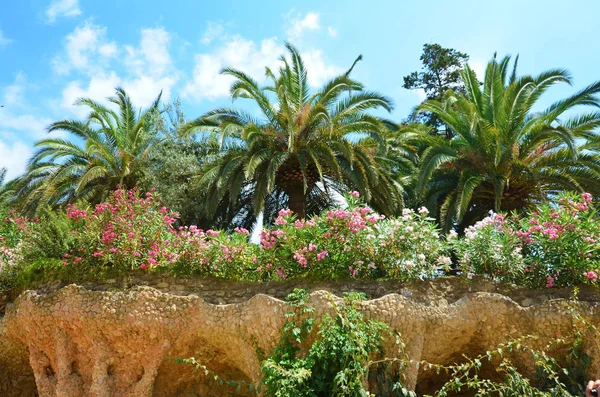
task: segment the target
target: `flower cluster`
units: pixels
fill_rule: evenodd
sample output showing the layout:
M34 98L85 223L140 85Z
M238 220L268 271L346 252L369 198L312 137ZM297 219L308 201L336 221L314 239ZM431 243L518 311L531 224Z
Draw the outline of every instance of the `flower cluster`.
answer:
M426 217L428 212L421 210L419 214L406 209L402 219L387 219L361 204L359 192L351 192L346 197L349 208L330 210L308 220L299 220L288 210L281 211L275 221L275 228L262 231L260 238L261 250L259 254L257 270L263 279L299 276L321 279L356 278L389 278L410 279L430 277L436 274L441 267L447 267L450 263L450 258L446 256L446 244L440 238L434 223Z
M532 286L545 286L549 288L563 286L575 286L582 283L595 284L600 267L600 223L592 206L592 196L588 193L584 193L578 196L572 194L563 196L558 200L558 205L542 205L527 218L521 219L519 235L522 240L527 264L527 279Z
M579 285L583 283L596 284L600 267L600 224L592 207L592 196L588 193L584 193L579 196L571 195L562 196L558 201L558 205L549 204L541 205L535 211L520 219L514 216L507 220L503 214L493 215L466 229L464 238L452 240L451 244L459 260L461 267L466 274L484 274L498 279L507 280L531 287L543 287L548 288Z
M483 274L506 281L518 281L525 271L524 259L522 253L522 244L517 233L513 229L510 223L503 214L493 214L467 228L464 233L464 238L459 239L454 235L448 235L449 242L456 254L464 274L470 277L474 274Z

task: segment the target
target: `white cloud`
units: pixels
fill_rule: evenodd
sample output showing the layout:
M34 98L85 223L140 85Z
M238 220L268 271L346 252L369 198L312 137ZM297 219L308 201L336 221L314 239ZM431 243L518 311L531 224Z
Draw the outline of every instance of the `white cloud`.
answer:
M81 106L75 106L74 103L79 98L89 97L102 103L107 104L106 98L114 95L114 89L121 84L121 79L114 71L109 74L100 74L92 77L86 86L82 87L81 81L71 81L62 92L62 97L61 106L69 110L77 116L81 118L85 117L89 112L88 108Z
M329 36L334 38L337 37L338 33L337 29L334 28L330 26L327 27L329 28L327 28Z
M283 46L277 42L276 38L263 39L259 45L253 41L248 40L240 36L235 36L212 53L204 53L196 55L194 72L192 80L186 84L183 90L183 96L198 100L205 99L214 99L228 96L230 86L233 80L230 76L221 75L220 72L223 67L229 67L241 70L258 80L264 80L265 66L276 67L278 63L278 58L284 51Z
M5 88L4 92L3 105L14 106L23 104L24 97L23 96L25 90L26 80L25 76L21 71L17 75L13 84Z
M320 15L315 12L310 12L303 16L298 14L297 14L292 10L288 15L286 19L289 26L286 32L288 37L292 40L299 40L305 31L315 31L320 29L319 18L320 20Z
M115 43L108 43L101 45L98 49L98 53L102 56L106 58L110 58L114 56L118 53L118 49Z
M264 39L260 43L238 36L231 37L212 52L200 53L196 55L192 80L187 83L183 89L182 94L183 98L190 98L195 100L224 98L228 96L233 78L219 73L225 66L241 70L260 82L265 82L265 67L267 66L273 70L280 64L279 57L287 52L279 40L275 37ZM308 81L311 86L318 87L330 78L345 71L343 69L326 63L321 50L312 48L300 51L308 71ZM302 25L315 26L316 21L312 17ZM307 16L300 20L305 22Z
M12 42L13 41L5 37L2 30L0 28L0 47L6 46Z
M87 20L83 25L76 27L74 31L67 35L64 53L53 61L55 71L61 74L68 74L73 70L77 70L89 73L95 73L104 66L106 61L104 58L109 58L116 53L117 49L116 44L108 42L106 38L107 28L93 24L91 20Z
M32 114L32 108L25 100L24 95L28 85L25 75L20 72L15 78L14 83L4 88L2 94L4 107L0 109L0 136L5 142L9 136L24 138L38 139L44 136L46 126L50 123L50 119L42 117L38 114Z
M159 93L163 91L163 99L168 99L174 86L179 79L179 73L174 66L172 58L169 52L170 34L162 28L143 29L139 48L126 47L127 55L125 59L125 63L132 78L126 79L123 84L124 88L130 95L136 106L147 107L154 101Z
M179 73L175 67L169 51L170 35L164 28L142 29L139 46L127 45L120 47L115 43L107 40L107 29L87 21L67 36L64 55L54 63L59 73L68 74L72 71L78 71L83 75L70 82L63 90L60 102L61 107L69 110L79 117L86 117L88 110L81 107L73 106L73 102L81 97L88 97L106 104L106 97L113 96L115 87L122 86L131 97L136 107L148 107L163 90L163 99L168 100L174 86L179 79ZM117 53L124 53L123 57L116 57Z
M7 111L1 113L0 122L0 129L7 132L14 131L14 135L21 136L26 136L35 139L39 139L45 135L45 129L50 122L50 120L46 118L42 118L34 115L28 114L15 115Z
M344 72L345 72L345 69L332 65L326 64L321 50L314 49L302 53L302 57L307 70L308 82L312 87L319 87L331 78Z
M28 160L32 154L30 146L20 141L12 142L13 143L4 142L0 138L0 168L7 168L6 181L10 180L22 174L25 170ZM4 132L0 132L0 136L4 136Z
M58 17L72 17L77 16L82 14L79 4L79 0L53 0L48 8L47 7L46 13L47 19L49 23L54 23Z
M210 44L213 40L217 39L223 36L225 32L225 30L222 24L209 21L207 28L201 40L201 43L206 45Z
M169 33L162 28L156 28L154 29L144 29L140 32L142 36L139 48L128 46L124 47L127 53L125 60L125 64L129 66L131 70L138 74L147 73L158 75L166 72L172 65L172 59L169 53L168 49L170 38Z

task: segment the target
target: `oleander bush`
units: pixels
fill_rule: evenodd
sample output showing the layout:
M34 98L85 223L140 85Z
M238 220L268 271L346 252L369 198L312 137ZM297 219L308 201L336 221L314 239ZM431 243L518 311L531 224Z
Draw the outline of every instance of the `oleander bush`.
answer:
M542 204L527 216L520 218L515 215L494 214L466 229L464 238L453 237L450 244L457 256L462 271L467 275L480 274L534 288L573 287L584 284L596 285L600 267L600 221L592 204L591 194L585 193L578 196L574 194L567 194L559 197L556 204Z
M408 281L438 277L448 274L454 256L460 274L468 278L479 274L494 280L535 288L572 287L587 284L595 287L600 269L600 222L589 194L559 196L556 204L543 204L529 214L520 217L515 214L492 214L466 229L462 237L453 232L443 236L425 208L414 211L406 208L398 218L385 218L363 204L357 191L346 194L346 208L331 209L309 219L298 219L288 210L281 210L270 228L265 228L253 239L249 230L237 228L231 233L218 230L203 230L195 226L179 225L179 215L165 207L153 191L142 194L138 189L115 191L107 201L93 206L69 205L66 211L42 210L38 219L28 220L14 213L5 215L0 232L0 278L3 288L27 284L34 280L55 279L74 281L115 277L129 273L158 271L176 276L209 276L234 280L263 281L302 278L315 280L352 279L395 279Z
M19 278L25 282L45 276L71 280L110 277L131 272L147 272L160 271L179 276L184 275L211 276L236 280L278 280L293 277L321 279L392 278L410 280L434 277L450 264L445 241L423 208L419 214L407 209L399 219L387 219L361 204L357 191L347 195L348 208L328 211L307 220L299 220L288 210L280 211L273 227L262 230L258 241L251 241L250 231L238 227L231 233L215 230L202 230L195 226L178 226L178 214L166 208L152 190L142 195L137 189L115 191L107 201L92 207L69 205L66 211L44 211L39 220L30 221L17 217L7 218L5 224L19 231L19 244L11 243L12 268L27 274ZM61 262L63 273L57 266L57 261ZM48 272L43 271L46 263Z

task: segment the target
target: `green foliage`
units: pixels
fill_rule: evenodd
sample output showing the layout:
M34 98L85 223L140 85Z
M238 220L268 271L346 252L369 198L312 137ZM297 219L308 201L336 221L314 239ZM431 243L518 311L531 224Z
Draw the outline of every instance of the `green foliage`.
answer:
M597 211L592 205L592 197L587 193L580 195L569 194L558 197L558 205L548 204L540 206L528 217L524 217L520 222L520 236L524 242L523 249L527 266L527 276L526 280L532 287L554 286L571 287L583 284L596 285L600 274L600 224Z
M569 110L579 106L598 106L597 95L600 91L600 82L595 83L539 112L532 111L544 93L557 83L571 83L571 78L566 70L550 70L537 76L516 76L517 59L509 70L510 56L501 60L493 59L487 66L483 86L480 86L472 69L467 65L462 72L462 79L466 87L467 96L448 91L442 100L429 100L420 106L420 110L435 113L456 135L450 140L423 134L423 143L428 146L421 155L417 190L431 211L436 211L441 224L447 231L457 224L461 230L487 215L489 211L520 211L541 202L550 201L556 193L572 190L600 194L600 177L597 171L600 161L597 155L598 140L593 131L600 123L600 112L594 112L580 116L568 117Z
M14 196L15 192L13 187L14 183L13 181L7 182L6 181L7 168L0 168L0 211L5 211L7 207L9 202Z
M38 149L30 161L26 174L15 183L19 190L17 203L22 210L29 214L34 214L46 205L55 206L82 201L98 203L107 198L111 192L120 187L131 189L137 185L149 166L148 157L153 147L160 139L150 127L151 121L158 109L160 95L148 110L141 112L137 110L124 90L117 87L115 97L107 98L118 110L100 104L89 98L79 99L76 104L89 108L90 112L85 121L63 120L52 123L48 128L48 132L63 131L72 136L73 140L54 138L43 139L35 144Z
M382 213L390 214L402 207L402 185L388 177L388 164L379 162L383 149L383 140L388 127L394 127L393 123L370 113L377 110L391 111L392 104L390 99L378 93L366 91L360 83L350 78L350 74L356 63L345 73L332 79L316 92L310 92L305 65L297 49L286 43L289 57L281 56L282 65L278 71L265 70L270 85L263 87L242 71L226 68L223 73L234 78L231 90L232 99L244 98L251 99L261 112L261 118L236 109L225 108L213 110L183 126L184 133L211 132L217 136L223 148L203 168L200 178L201 185L208 190L207 203L209 212L214 212L217 206L227 196L233 205L243 192L252 191L250 199L253 211L245 214L252 217L264 210L267 222L282 208L288 207L302 219L319 212L332 204L332 190L340 193L354 189L359 190L369 203Z
M20 251L22 234L21 219L19 218L15 219L11 218L5 208L0 208L0 289L6 289L10 288L14 285L14 281L19 272L18 267L22 259Z
M345 197L350 206L346 209L329 210L307 221L299 220L289 211L283 210L275 221L275 227L262 231L260 240L262 249L258 252L258 271L262 279L297 277L308 277L315 279L382 278L393 278L407 281L432 277L439 274L440 270L450 264L450 259L446 255L446 243L439 238L439 233L434 223L427 216L426 210L422 209L420 215L406 208L401 218L386 218L373 212L367 207L361 206L358 192L352 192Z
M31 261L42 258L62 259L64 255L70 252L72 253L75 246L75 240L74 236L71 232L74 226L73 222L61 211L54 211L49 207L45 207L39 210L39 218L33 222L29 222L26 227L26 232L22 234L22 239L23 247L21 252L24 261Z
M476 274L488 275L503 281L518 283L523 280L525 272L525 262L522 252L523 241L516 233L510 220L506 220L503 215L498 214L483 219L465 230L464 238L457 238L455 232L448 235L450 243L459 261L462 272L469 276Z
M451 238L451 247L455 252L463 272L468 275L475 274L482 274L498 279L533 288L576 287L585 284L597 286L600 273L600 223L590 194L584 193L579 196L572 194L558 196L558 204L545 204L537 206L536 210L520 218L514 215L507 218L503 214L492 215L466 229L464 238Z
M301 396L369 396L364 386L368 380L370 368L374 365L395 359L372 360L374 356L382 356L382 342L392 334L385 323L372 320L366 320L360 310L360 302L366 299L365 294L353 293L346 294L342 303L331 300L333 315L325 314L318 328L318 332L305 356L299 354L300 346L307 343L313 329L314 319L310 316L313 310L306 307L308 295L304 290L296 290L287 299L295 310L287 315L288 319L280 343L269 358L263 362L263 382L266 387L265 395L274 397ZM407 390L397 385L395 395L400 396Z
M403 87L410 90L419 89L424 90L427 99L440 100L447 90L452 90L457 93L465 93L465 88L464 83L461 78L460 72L465 64L468 60L469 56L454 49L445 48L438 44L425 44L420 59L422 63L422 72L415 71L404 77L404 82ZM443 127L442 121L434 114L430 112L413 114L412 118L423 122L428 126L435 129L439 133L444 133L448 139L453 135L448 129ZM438 131L443 128L446 131Z

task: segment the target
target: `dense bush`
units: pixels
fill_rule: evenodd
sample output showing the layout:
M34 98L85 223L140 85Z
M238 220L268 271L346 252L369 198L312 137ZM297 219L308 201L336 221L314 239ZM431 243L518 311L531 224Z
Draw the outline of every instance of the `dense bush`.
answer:
M454 239L451 244L455 251L462 269L467 274L481 274L535 288L546 287L572 287L583 284L595 285L600 271L600 221L595 210L592 206L592 197L587 192L577 196L571 194L560 197L557 204L543 204L528 216L520 218L514 216L506 217L500 214L493 215L466 229L464 238Z
M135 189L130 191L116 190L108 201L89 208L70 205L66 212L43 210L39 219L28 221L14 214L5 217L0 234L0 275L4 289L15 283L27 283L35 279L56 278L74 281L121 275L130 272L162 271L174 275L198 275L250 281L304 278L320 280L343 279L397 279L407 281L442 276L452 263L450 257L454 255L462 274L469 278L476 274L533 288L572 287L584 284L596 285L600 267L600 224L589 194L563 196L556 204L544 204L527 216L493 214L465 230L464 237L452 232L443 238L424 207L416 212L406 208L401 217L388 219L363 206L357 191L347 194L347 208L329 210L307 220L299 220L288 210L280 211L271 228L264 228L254 242L249 231L238 227L232 233L189 226L177 226L178 214L166 208L151 190L142 195Z
M451 232L448 239L458 259L464 274L469 277L475 274L484 274L506 281L518 282L522 279L525 269L522 251L522 243L510 224L502 214L495 214L480 221L465 230L465 236L459 239L455 233Z
M360 301L367 299L364 295L356 293L346 294L342 303L331 302L333 313L324 315L319 325L317 334L305 355L301 354L300 347L313 332L313 309L306 306L308 295L305 290L297 290L288 297L288 301L295 310L288 314L280 343L263 363L263 377L262 382L266 387L265 395L274 397L301 396L324 396L357 397L370 395L364 387L368 382L370 371L379 364L405 359L403 349L398 338L399 347L394 357L385 358L382 345L386 337L394 337L388 325L379 321L365 319L360 309ZM390 396L416 396L403 387L400 382L392 382L390 389L384 394Z
M332 210L307 220L298 220L287 210L281 210L273 228L263 230L257 242L250 242L250 231L238 227L231 233L212 230L202 230L195 226L176 226L179 216L162 205L152 192L147 192L141 198L138 190L116 190L107 201L89 209L69 204L66 213L45 211L39 222L28 222L18 217L10 221L13 225L18 219L21 224L21 243L18 253L28 269L35 263L37 275L44 276L43 265L46 261L56 274L56 260L60 260L70 277L85 278L111 276L133 271L163 271L178 275L206 275L239 280L262 280L285 279L289 277L307 277L318 279L384 278L389 277L406 280L431 277L439 273L441 267L449 265L450 260L446 255L446 245L424 209L418 214L407 209L400 219L386 219L360 204L358 193L354 192L347 197L349 208Z
M446 245L439 235L434 223L427 219L427 211L423 209L419 215L410 210L406 210L401 218L387 219L373 212L367 207L360 206L359 196L357 192L353 192L346 197L349 204L347 209L330 210L321 215L306 221L295 219L289 210L282 210L275 222L275 228L262 231L260 241L262 249L259 257L261 265L257 268L262 276L275 274L282 278L301 275L322 279L347 278L368 278L389 277L406 280L430 277L438 274L439 268L450 264L449 258L445 256Z
M22 228L28 223L25 219L15 216L11 216L3 210L0 214L1 223L0 224L0 288L6 288L10 287L17 276L17 267L21 260L21 248Z

